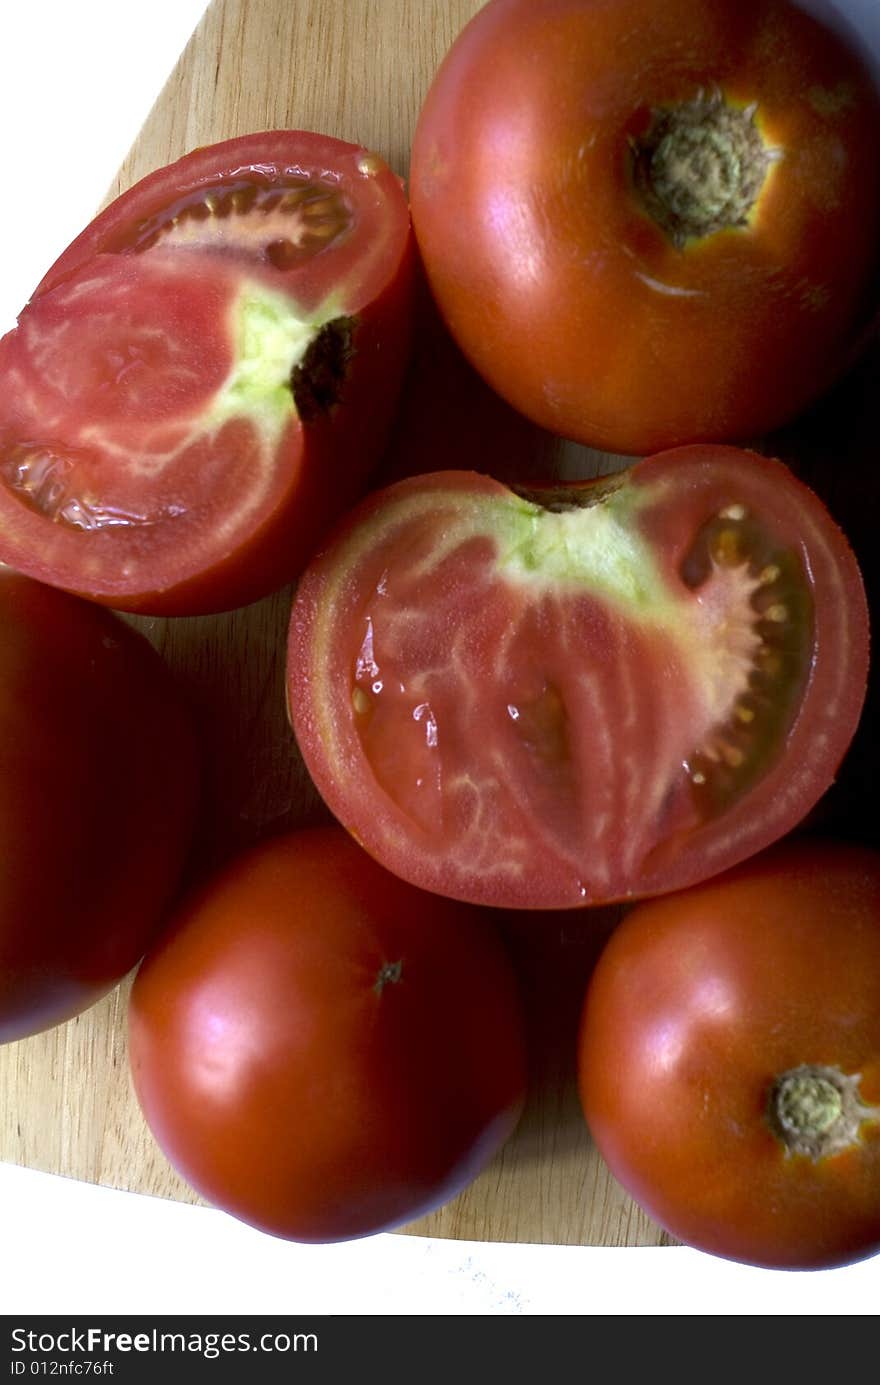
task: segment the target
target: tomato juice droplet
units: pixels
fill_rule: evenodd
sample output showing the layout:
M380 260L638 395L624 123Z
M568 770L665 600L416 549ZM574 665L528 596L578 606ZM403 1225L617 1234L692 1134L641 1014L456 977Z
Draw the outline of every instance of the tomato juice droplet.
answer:
M441 733L438 715L416 679L410 688L396 673L397 664L393 646L383 642L384 624L381 608L363 615L360 626L361 638L355 650L351 665L352 705L362 741L367 746L378 776L408 814L427 827L435 826L439 810L440 764L437 751ZM387 595L380 580L375 595Z
M121 503L117 504L105 493L101 498L86 488L90 473L100 475L100 469L83 456L76 456L73 449L55 451L40 444L30 448L18 444L5 457L0 452L0 481L29 508L42 517L69 529L92 532L119 528L130 529L163 523L184 513L183 507L169 504L162 508L136 510Z

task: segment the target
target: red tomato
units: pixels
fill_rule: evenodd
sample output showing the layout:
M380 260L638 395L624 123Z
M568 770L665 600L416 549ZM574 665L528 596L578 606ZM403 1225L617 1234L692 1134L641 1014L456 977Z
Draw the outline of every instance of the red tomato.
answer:
M308 768L327 805L373 856L406 880L454 897L510 908L561 908L668 891L708 877L764 847L794 826L827 788L859 720L867 669L867 612L856 560L820 502L779 463L718 445L661 454L614 478L538 492L510 489L487 477L453 472L407 480L367 500L310 566L299 588L290 626L288 696L293 725Z
M323 136L282 131L247 136L196 151L147 177L109 206L60 257L0 346L0 559L30 575L118 608L164 614L196 613L241 605L290 580L317 541L322 527L360 492L390 425L407 347L412 256L408 212L400 182L374 154Z
M166 668L145 639L109 612L5 571L0 576L0 838L4 846L0 877L0 1042L16 1039L58 1023L83 1010L114 985L141 958L177 882L189 840L195 804L196 764L192 728Z
M611 938L589 984L579 1039L580 1090L584 1111L594 1139L615 1176L647 1212L677 1237L704 1251L768 1267L822 1269L880 1252L880 855L863 848L805 841L788 844L698 888L636 907Z
M865 67L840 39L793 5L775 0L491 0L461 33L434 80L418 123L412 155L411 197L414 226L433 291L456 339L490 384L521 411L554 432L618 452L643 454L688 441L753 438L794 414L844 367L877 299L872 287L880 242L880 100Z
M378 1232L418 1216L448 1199L468 1183L514 1129L525 1095L525 1054L520 1010L512 971L496 935L476 912L418 892L382 870L338 828L303 831L270 841L241 857L192 899L138 973L130 1002L131 1067L139 1100L157 1141L183 1176L212 1203L263 1230L299 1241L331 1241Z

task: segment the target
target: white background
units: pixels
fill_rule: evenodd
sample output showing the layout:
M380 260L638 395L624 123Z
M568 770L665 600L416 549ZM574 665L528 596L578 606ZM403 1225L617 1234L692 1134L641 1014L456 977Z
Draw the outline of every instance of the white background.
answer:
M850 1268L804 1275L748 1269L681 1248L611 1249L481 1245L385 1235L341 1246L301 1247L263 1236L219 1213L106 1190L0 1164L0 1313L267 1312L486 1314L876 1314L880 1299L880 1258ZM123 0L0 0L0 331L5 330L52 260L91 217L203 9L203 0L152 0L148 6ZM848 13L880 57L880 0L841 0L838 7Z

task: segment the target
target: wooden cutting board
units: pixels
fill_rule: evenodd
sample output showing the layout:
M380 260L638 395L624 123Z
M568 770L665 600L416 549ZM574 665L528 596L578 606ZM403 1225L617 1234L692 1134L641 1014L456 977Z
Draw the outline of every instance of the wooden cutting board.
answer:
M372 147L404 176L415 118L438 61L481 0L214 0L171 76L111 190L111 195L198 145L270 127L314 129ZM581 1118L573 1082L573 1040L586 977L615 916L608 912L519 919L507 929L526 995L534 1056L531 1100L518 1132L483 1175L455 1201L407 1230L446 1237L572 1244L645 1245L669 1240L616 1185L593 1148ZM134 619L182 677L203 725L210 757L209 807L200 844L202 859L217 860L273 829L322 815L285 721L282 680L289 591L241 611L208 619ZM167 1164L144 1124L129 1084L124 1026L126 984L90 1012L46 1034L0 1049L0 1159L101 1184L184 1200L197 1200ZM403 412L384 467L384 476L451 465L522 475L555 468L589 474L616 463L581 449L564 448L522 421L489 393L465 366L425 302Z

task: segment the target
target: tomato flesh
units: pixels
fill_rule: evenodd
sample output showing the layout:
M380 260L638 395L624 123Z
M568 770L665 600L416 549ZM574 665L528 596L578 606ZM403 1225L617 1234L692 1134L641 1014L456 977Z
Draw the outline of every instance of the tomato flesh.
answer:
M857 725L867 669L867 612L855 560L819 503L778 464L728 448L692 448L656 457L614 482L553 490L542 501L471 474L446 473L402 483L367 504L307 571L292 612L288 694L293 724L309 769L332 811L379 860L423 887L501 907L571 907L669 890L722 869L789 830L827 787Z
M330 140L282 132L202 149L124 193L62 256L0 345L4 398L0 413L0 557L30 575L122 608L173 614L240 605L292 576L336 508L354 498L384 438L399 383L406 343L409 285L408 217L398 180L362 150Z

